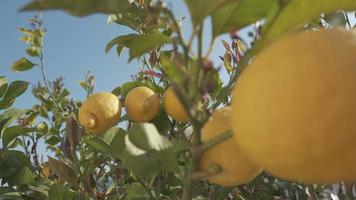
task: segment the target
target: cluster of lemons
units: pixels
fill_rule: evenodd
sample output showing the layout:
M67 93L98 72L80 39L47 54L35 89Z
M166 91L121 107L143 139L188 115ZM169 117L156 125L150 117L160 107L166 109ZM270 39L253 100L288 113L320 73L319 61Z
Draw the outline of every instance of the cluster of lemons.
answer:
M79 111L78 117L81 124L88 131L95 134L101 134L118 123L121 115L121 107L119 99L114 94L107 92L100 92L90 96L82 105ZM142 123L151 121L158 113L160 109L160 99L157 93L145 86L138 86L128 92L127 96L125 97L124 106L128 117L133 121ZM165 92L163 96L164 106L166 113L171 117L179 121L188 121L189 119L187 113L170 86Z
M331 29L289 34L270 45L257 55L239 78L239 84L234 88L231 106L216 109L202 129L202 141L206 142L227 131L232 129L233 137L207 150L202 156L200 164L201 170L209 170L214 166L218 166L222 169L220 173L207 177L211 182L226 186L248 183L263 170L279 178L305 183L320 183L324 184L342 181L354 181L356 176L356 37L352 32L338 29ZM79 121L87 130L93 133L100 133L115 125L118 121L120 116L120 104L117 97L109 93L99 93L91 96L83 104L79 112ZM138 122L147 122L153 119L159 111L160 100L157 94L149 88L140 86L130 91L125 100L125 109L131 120ZM165 110L170 117L180 121L189 121L187 114L173 90L169 88L163 95L163 102Z

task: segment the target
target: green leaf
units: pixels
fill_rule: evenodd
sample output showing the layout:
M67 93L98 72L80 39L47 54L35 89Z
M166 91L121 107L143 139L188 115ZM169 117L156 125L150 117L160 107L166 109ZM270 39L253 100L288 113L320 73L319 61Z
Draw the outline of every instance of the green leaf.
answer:
M126 148L124 152L124 163L136 174L140 176L147 176L158 171L163 170L173 172L178 172L178 164L176 160L174 149L168 139L159 134L157 130L153 124L145 123L141 124L134 124L125 137L125 144Z
M132 183L127 189L127 200L136 200L149 199L150 197L146 190L145 189L140 183L136 182L134 183Z
M111 50L110 49L116 45L119 47L124 47L128 48L134 39L138 37L140 35L136 34L127 34L129 35L125 35L119 36L110 41L106 46L105 51L105 53L107 53ZM120 52L120 54L122 50L121 48Z
M135 155L132 154L132 148L130 153L127 149L125 149L124 154L123 161L126 166L136 175L142 177L146 177L151 175L161 170L159 161L157 160L149 154L147 153ZM127 147L127 143L126 141L126 145Z
M72 168L62 161L54 159L50 157L48 157L49 168L57 175L64 180L75 186L77 186L76 176L75 173Z
M122 158L124 149L125 149L125 143L124 139L126 134L125 130L124 130L120 128L114 127L110 129L103 135L105 141L108 143L111 148L111 155L119 159Z
M90 145L96 149L100 151L111 155L116 158L121 159L123 155L123 153L125 146L124 138L125 136L125 131L122 129L115 127L113 127L107 131L103 136L104 137L94 136L85 140L86 143Z
M344 10L349 11L356 10L356 1L352 0L312 0L314 1L306 0L290 0L288 4L281 11L267 30L265 34L265 42L269 43L283 34L294 30L303 26L307 22L314 19L319 17L322 13L327 14L334 12L338 10Z
M53 135L54 136L50 136L50 137L46 139L46 144L54 146L55 145L59 144L62 140L60 137Z
M0 188L0 197L4 195L5 194L15 192L17 191L11 187L7 186L3 186L1 187Z
M34 182L34 178L32 172L29 168L30 167L22 167L20 171L19 171L15 174L11 176L6 178L7 182L8 180L9 185L24 185L33 184Z
M23 57L23 58L20 59L14 63L11 67L13 71L18 72L25 71L30 69L34 67L36 65L27 59Z
M12 108L8 110L7 110L0 115L0 136L1 136L4 130L16 119L21 115L27 111L25 110L23 110Z
M7 80L5 76L0 76L0 98L4 95L7 89L8 83L7 85Z
M165 44L170 42L170 38L167 36L163 34L158 31L152 31L152 32L142 35L137 36L130 44L129 46L130 50L129 55L130 53L130 61L135 58L140 56L152 50Z
M132 143L134 145L138 148L147 151L152 149L159 150L157 151L162 150L168 148L172 146L168 139L158 133L158 131L154 125L149 123L143 123L139 124L134 124L130 130L128 132L128 138Z
M13 140L19 136L24 135L30 132L36 131L36 129L34 128L23 128L19 126L12 126L4 130L2 137L3 147L7 147Z
M158 130L160 134L164 135L169 131L170 131L172 127L171 122L167 114L164 110L165 109L161 108L160 111L152 121L152 122L156 127Z
M104 141L103 139L98 136L93 136L93 137L86 139L85 142L96 149L100 151L105 153L109 153L109 154L111 153L111 149L109 144Z
M21 9L21 11L45 10L63 10L72 15L77 16L85 16L97 13L109 14L116 13L137 13L142 11L130 3L126 0L74 0L76 1L70 0L39 0L33 1Z
M161 51L160 54L159 59L163 69L162 69L168 78L170 80L175 83L180 83L181 80L183 80L184 74L181 70L178 70L183 67L179 66L180 63L182 66L183 62L184 64L183 57L179 55L175 55L174 53L166 51ZM190 62L192 65L191 59Z
M229 4L218 9L212 14L212 18L213 36L215 37L223 33L237 30L266 17L266 16L274 7L278 6L278 2L275 0L239 0L241 1L236 1L232 4Z
M7 150L9 151L5 151L0 154L0 178L5 178L10 177L15 174L21 171L23 167L25 167L30 166L28 160L28 159L25 154L19 151L13 150Z
M217 9L221 7L230 3L236 2L236 0L185 0L185 2L189 10L193 24L196 25L197 25L203 21L203 20Z
M28 87L29 83L30 82L22 81L15 81L11 83L5 93L2 100L0 100L0 109L5 109L11 106L14 102L16 97L17 97L24 93Z
M62 200L73 199L77 196L76 192L73 191L69 189L69 188L58 183L54 183L51 187L48 194L48 199L51 200Z

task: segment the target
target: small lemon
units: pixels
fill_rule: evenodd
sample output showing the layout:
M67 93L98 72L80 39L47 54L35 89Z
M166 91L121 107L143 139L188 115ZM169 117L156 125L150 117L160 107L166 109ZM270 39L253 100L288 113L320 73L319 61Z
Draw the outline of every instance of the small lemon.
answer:
M164 108L167 114L172 118L178 121L180 121L184 122L189 120L189 117L184 107L176 95L172 87L169 87L164 93L163 100L164 98Z
M297 181L309 184L313 183L326 184L335 182L356 180L356 61L356 35L346 30L329 29L316 31L295 33L284 37L269 46L256 57L250 66L245 69L239 79L239 85L235 87L232 99L232 124L236 140L240 147L249 158L276 177L293 181Z
M79 110L78 116L80 124L87 130L92 133L97 134L103 133L110 128L118 123L120 116L121 112L121 108L120 103L117 97L111 93L107 92L100 92L90 96L89 98L85 100Z
M231 186L248 183L254 179L260 172L262 170L249 160L242 152L233 138L229 138L229 139L221 143L220 143L203 153L200 163L200 169L204 171L209 170L210 166L211 167L215 165L221 166L222 172L211 176L207 178L210 182L224 186ZM230 122L231 108L229 107L219 109L215 110L209 119L207 123L203 126L202 131L202 141L207 142L213 139L219 135L231 129Z
M136 122L148 122L152 120L157 114L159 111L160 105L160 101L158 95L153 91L149 88L144 86L140 86L131 90L127 95L125 99L125 103L124 103L127 114L129 118Z

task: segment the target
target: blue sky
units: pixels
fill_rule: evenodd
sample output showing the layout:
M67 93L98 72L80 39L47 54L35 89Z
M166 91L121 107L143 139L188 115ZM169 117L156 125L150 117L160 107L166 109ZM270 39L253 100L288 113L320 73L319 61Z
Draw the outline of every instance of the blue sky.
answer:
M97 14L83 18L73 17L61 11L47 11L42 14L47 32L44 41L44 49L45 63L48 79L52 80L64 75L65 86L71 91L71 98L84 100L86 94L79 86L78 81L83 79L85 72L88 70L96 76L95 85L95 92L102 91L110 91L114 88L130 80L130 75L135 74L138 70L139 63L135 60L128 63L128 55L126 50L119 58L116 54L114 50L105 55L104 49L107 43L112 39L120 35L131 33L131 30L122 26L106 23L107 15ZM38 12L17 12L20 8L30 1L28 0L0 0L0 76L5 75L9 81L20 80L24 80L28 81L33 85L42 80L40 70L36 68L23 72L15 72L10 69L13 62L26 55L26 44L18 40L22 35L17 29L21 27L29 27L28 19ZM186 17L183 23L184 36L189 37L190 30L189 14L182 1L170 0L169 6L173 8L175 16L179 18ZM37 101L31 94L31 85L25 94L16 99L14 107L19 108L31 108ZM221 42L216 42L216 48L211 57L217 66L222 64L218 56L224 53L224 48ZM209 22L205 27L204 41L206 46L210 43L211 28ZM40 156L50 153L45 150L45 146L41 140L39 147ZM223 77L227 77L226 72L222 72ZM227 35L220 37L229 40ZM2 146L0 138L0 148Z
M42 13L47 31L44 42L45 65L47 70L48 78L52 80L60 76L64 76L66 86L71 92L71 96L76 99L84 99L85 93L79 86L78 81L84 77L85 71L90 70L96 77L95 85L96 87L95 91L109 91L125 82L130 80L130 75L135 74L138 69L138 62L134 60L128 64L128 55L125 51L120 58L117 56L114 50L105 55L104 49L108 41L119 35L130 33L131 31L127 28L113 24L106 24L107 15L98 14L83 18L79 18L71 16L61 11L49 11ZM0 36L0 75L5 75L10 81L17 80L28 80L31 84L35 84L41 77L39 69L35 68L25 72L14 72L10 70L11 64L18 59L25 55L25 44L18 39L22 34L16 30L20 27L29 27L28 19L33 16L37 12L29 12L21 13L17 11L28 2L28 0L2 0L0 3L0 23L1 27ZM182 1L177 1L171 0L170 5L173 9L176 16L189 18L189 14ZM19 108L24 108L29 107L36 102L28 90L24 95L17 99L15 106ZM218 55L224 53L222 44L218 42L212 58L217 64L221 64ZM187 18L183 23L186 37L190 32L190 24ZM207 23L204 41L210 42L210 25Z

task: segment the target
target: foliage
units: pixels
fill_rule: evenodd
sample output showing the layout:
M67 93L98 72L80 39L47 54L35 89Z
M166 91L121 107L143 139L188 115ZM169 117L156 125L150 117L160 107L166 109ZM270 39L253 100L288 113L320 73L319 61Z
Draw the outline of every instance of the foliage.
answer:
M72 15L81 17L97 13L110 14L107 21L131 28L133 32L127 35L120 35L107 43L106 53L115 47L119 56L125 48L129 51L129 61L137 58L143 66L133 79L113 89L112 93L120 97L122 103L128 91L137 86L144 85L154 90L161 96L168 85L172 85L182 103L189 112L190 120L187 124L170 119L163 109L151 123L135 124L125 116L121 116L120 127L113 127L101 136L90 135L78 124L77 113L82 101L72 99L61 78L51 81L46 78L43 54L45 30L41 17L30 18L31 29L22 28L18 30L25 35L20 39L26 43L26 53L28 58L22 57L10 67L17 72L39 69L43 80L32 87L32 94L39 102L24 111L12 107L16 98L26 91L29 83L25 81L15 81L8 83L5 77L0 76L0 135L3 145L0 151L0 199L96 199L100 200L133 199L299 199L322 197L331 198L330 186L318 185L305 185L279 180L265 173L258 176L252 183L231 188L225 188L194 177L201 172L197 171L198 150L205 147L200 140L200 129L214 108L230 104L230 92L243 68L247 66L252 57L267 45L288 32L305 29L313 29L338 26L352 28L345 11L356 10L356 3L352 0L239 0L184 0L190 13L193 29L188 39L183 38L180 18L176 19L172 11L162 1L140 0L130 1L124 0L40 0L31 2L22 8L23 11L60 9ZM222 41L226 51L220 52L223 66L231 78L223 83L220 71L209 58L215 40L224 33L230 33L231 41ZM212 26L212 38L210 49L203 53L203 26L210 17ZM88 96L94 92L94 76L87 74L80 84ZM237 31L249 25L254 25L250 36L253 41L252 46L238 36ZM44 162L39 159L37 149L42 142L53 155ZM338 194L352 197L352 185L339 184L346 192ZM43 173L47 165L51 173Z

